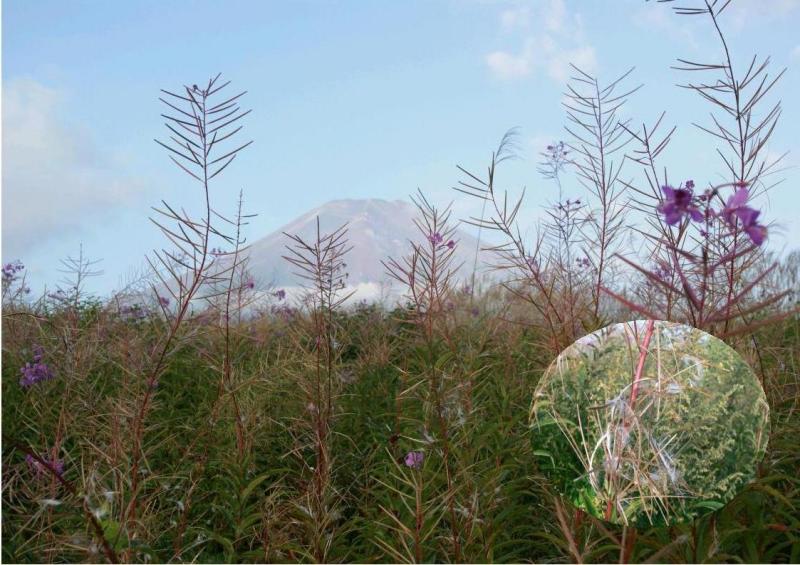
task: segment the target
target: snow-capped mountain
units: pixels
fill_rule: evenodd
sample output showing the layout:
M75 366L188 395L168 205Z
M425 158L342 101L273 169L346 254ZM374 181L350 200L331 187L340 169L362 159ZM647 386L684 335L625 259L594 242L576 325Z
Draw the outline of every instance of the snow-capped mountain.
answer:
M272 233L252 243L249 249L249 259L248 269L260 286L270 285L291 287L299 285L300 281L293 273L293 267L281 256L288 255L286 246L292 242L285 234L298 235L307 241L314 241L318 216L322 234L331 232L347 222L349 244L352 248L345 258L349 275L348 282L350 286L379 286L389 280L381 261L391 257L398 258L409 253L410 247L409 241L423 242L425 237L412 221L418 214L416 207L409 202L397 200L393 201L378 199L344 199L332 201L310 211ZM455 234L456 246L455 264L464 263L459 275L465 279L471 277L477 245L477 239L460 228ZM480 252L479 273L485 252Z

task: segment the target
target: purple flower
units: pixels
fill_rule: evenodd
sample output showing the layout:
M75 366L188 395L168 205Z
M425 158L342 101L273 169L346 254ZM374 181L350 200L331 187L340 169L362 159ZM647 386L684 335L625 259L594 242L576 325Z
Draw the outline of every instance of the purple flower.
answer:
M63 475L65 468L64 462L59 459L51 459L45 454L41 454L40 457L44 464L38 461L28 453L25 458L27 464L31 470L38 477L46 476L54 472L59 476ZM52 471L48 471L45 466L49 468Z
M430 235L428 239L432 244L437 245L441 244L443 240L443 236L438 232L436 232L431 235Z
M718 213L728 224L734 226L735 224L735 220L734 216L740 209L744 208L749 198L749 190L745 187L741 187L728 198L724 208Z
M760 246L764 241L766 237L767 231L766 227L757 223L757 219L760 214L760 211L747 207L743 207L737 214L742 224L742 228L748 235L753 243Z
M736 228L737 218L741 222L743 231L747 233L753 243L757 245L761 245L765 239L767 231L765 226L759 224L757 221L760 211L746 205L749 198L749 192L744 183L738 183L739 188L734 194L730 196L720 215L724 220L732 229Z
M454 248L456 244L454 240L449 240L447 243L447 247L450 249L454 249Z
M662 190L664 193L664 200L657 206L657 210L664 215L666 223L671 226L680 222L684 215L689 215L693 221L703 221L704 215L694 203L695 199L691 188L674 188L668 185L663 185Z
M587 268L591 267L591 262L589 258L588 257L584 257L582 258L576 259L576 262L579 268Z
M286 295L286 293L284 289L278 289L274 294L279 301L281 301L285 299Z
M9 284L18 278L18 273L25 268L23 264L18 260L17 261L8 263L3 266L2 271L2 279L3 283Z
M655 276L661 281L671 283L673 276L673 272L670 264L664 261L659 261L656 266L652 271Z
M565 148L565 144L562 140L557 143L553 144L547 146L545 156L549 160L557 162L565 158L568 152Z
M167 297L163 297L159 296L158 300L160 305L164 308L165 308L169 307L170 303L170 299Z
M410 451L406 456L404 460L405 465L410 468L416 469L420 469L423 463L424 459L424 453L421 451Z
M22 375L19 382L21 387L25 388L29 388L37 383L51 380L56 377L47 364L42 362L43 352L40 346L35 346L33 361L27 363L19 370Z
M128 320L139 320L143 319L147 317L147 312L138 304L134 304L130 305L125 305L121 307L120 311L120 315L123 319Z

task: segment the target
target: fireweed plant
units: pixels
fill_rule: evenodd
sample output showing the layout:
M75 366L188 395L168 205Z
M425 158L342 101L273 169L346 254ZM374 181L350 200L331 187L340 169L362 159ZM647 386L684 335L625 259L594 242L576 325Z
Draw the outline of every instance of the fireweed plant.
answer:
M288 430L294 439L295 447L293 453L302 463L302 472L299 478L306 486L300 490L296 506L295 519L302 529L306 548L306 558L318 562L329 562L332 544L335 537L342 496L332 482L336 455L332 446L333 425L337 415L341 381L337 376L340 371L343 339L338 320L338 311L353 292L345 290L348 276L345 258L351 248L347 238L347 225L342 226L327 234L321 231L319 217L317 217L315 239L307 241L297 234L286 234L291 242L285 259L294 267L299 278L304 282L305 294L302 298L308 317L306 324L298 324L296 342L304 354L295 370L295 381L304 410L295 420L295 429Z
M445 478L444 492L426 491L421 470L426 459L426 451L412 450L401 456L396 468L395 481L410 512L405 520L398 520L389 509L384 510L391 519L387 526L408 550L407 554L391 551L399 560L418 562L428 560L426 546L439 520L445 519L449 527L449 553L454 562L463 560L462 519L456 512L455 458L452 453L453 420L463 413L461 384L453 373L451 359L452 350L447 347L452 337L447 314L447 305L452 296L455 270L454 255L456 245L455 226L450 223L451 212L448 208L442 211L432 206L420 191L414 201L420 215L414 222L421 235L422 243L411 243L410 255L384 263L387 273L402 285L410 300L411 320L422 335L418 370L406 374L407 388L398 397L415 396L423 405L422 428L416 441L428 448L427 458L429 466L435 452Z
M714 105L713 126L697 126L723 143L718 152L730 181L698 190L693 179L677 185L659 173L656 161L671 140L676 128L658 138L663 113L652 128L633 131L629 121L617 120L617 110L637 88L614 91L631 71L604 88L591 76L576 68L565 101L571 142L548 146L540 172L545 178L558 180L559 202L543 231L554 233L559 244L544 252L541 235L528 247L515 223L523 197L509 204L507 194L496 191L497 165L508 157L506 137L494 154L486 177L464 171L469 177L455 189L490 203L490 216L469 219L475 225L500 232L507 242L488 249L499 257L497 268L512 271L517 275L503 283L510 292L534 305L535 316L527 319L550 337L548 344L553 352L581 331L604 325L601 313L615 317L630 311L656 319L683 321L724 338L751 333L782 318L797 316L798 306L788 301L793 291L771 288L770 274L779 267L777 262L765 267L763 246L769 234L756 201L758 196L770 188L765 182L780 160L768 161L764 149L780 117L780 102L765 111L758 109L782 74L772 77L767 73L769 60L753 59L743 73L737 73L719 19L730 2L699 2L697 7L676 7L677 14L707 17L721 43L725 63L709 64L680 60L680 69L718 75L713 81L684 85ZM593 270L589 308L581 308L575 299L571 262L558 259L572 239L564 235L573 201L589 206L581 221L581 257L575 264ZM642 212L647 229L635 228L646 245L648 258L645 263L621 252L619 236L623 212L630 209ZM625 149L623 159L641 164L648 189L623 179L610 158ZM562 172L574 172L590 198L562 201ZM615 269L638 271L644 282L621 289L612 285ZM751 336L756 359L763 367L763 354L755 336ZM602 300L604 294L616 299L623 309L617 309ZM579 561L582 555L570 538L572 557ZM626 560L632 546L624 545L620 557ZM584 519L579 511L573 521L579 523Z
M721 16L731 3L727 1L698 2L696 6L681 6L673 8L678 15L707 18L720 42L723 62L706 63L679 59L677 69L688 72L692 77L707 76L706 82L692 82L682 85L712 105L711 124L696 126L720 143L717 153L722 161L727 182L696 187L693 179L677 185L658 173L657 159L672 139L674 128L662 136L658 133L664 114L649 129L643 125L638 132L625 127L637 144L630 157L642 166L646 187L626 183L633 193L632 207L646 212L649 230L639 232L649 248L650 266L617 254L622 262L644 275L652 291L647 304L630 300L607 288L602 289L636 311L649 317L682 320L723 337L749 333L757 326L770 323L769 307L783 300L790 291L754 293L778 265L773 264L757 273L752 268L763 254L763 245L769 234L754 199L772 186L767 184L783 157L769 158L765 149L777 125L782 109L779 101L762 110L770 92L785 71L769 76L769 57L761 61L755 56L740 70L736 65L721 26ZM791 309L781 315L793 315Z
M664 126L636 129L613 113L627 78L612 88L576 71L573 132L546 150L541 173L557 198L531 244L516 223L522 206L500 186L504 162L519 153L512 134L504 139L481 175L463 172L461 189L479 196L484 213L475 222L505 238L495 254L506 284L485 288L463 282L455 257L462 244L448 213L419 196L418 235L404 256L384 260L406 298L395 306L346 302L345 232L298 234L288 240L295 270L309 277L302 293L254 279L248 269L243 198L222 195L225 173L243 147L241 99L219 77L164 94L167 151L196 190L184 205L162 204L153 216L166 242L144 270L132 272L109 300L89 295L82 280L97 269L79 254L71 267L84 270L37 299L27 292L26 268L7 260L3 272L3 545L4 562L373 562L798 561L798 375L800 340L795 294L782 294L781 288L797 288L799 260L795 253L770 270L775 258L767 251L774 228L760 211L768 168L723 177L712 184L690 171L670 180L663 173ZM548 460L527 421L535 385L555 355L577 339L612 322L643 317L635 305L671 320L690 322L724 338L758 371L770 405L771 433L767 452L751 483L723 509L671 527L618 525L568 505L542 473ZM734 114L718 105L716 118L735 142L720 141L722 152L739 170L773 125L752 135L764 96L740 96L742 149L734 97L716 78L757 93L763 74L744 85L747 67L730 81L719 67L705 92L726 99ZM624 257L648 273L670 281L668 287L624 262L620 208L641 210L644 254ZM684 283L701 299L703 245L708 245L709 268L736 247L733 272L729 259L707 276L704 307L695 309ZM635 410L645 410L653 393L641 384ZM604 518L609 499L598 498L599 514ZM612 519L621 514L612 499Z
M439 560L456 561L494 561L497 546L507 544L510 551L524 553L526 543L536 541L520 532L531 524L503 507L505 499L524 482L524 473L514 465L525 446L500 441L492 459L482 456L487 443L512 436L524 427L524 417L512 409L517 400L504 389L509 383L525 381L525 372L510 371L509 361L521 352L512 346L500 357L490 352L501 342L498 318L485 312L493 302L455 284L455 252L459 245L449 207L438 209L420 193L416 196L418 240L410 242L409 254L385 261L387 272L400 284L408 303L394 312L393 321L401 326L396 341L406 353L394 361L398 378L392 415L387 432L391 433L381 466L378 524L375 542L389 560L407 562ZM508 414L500 423L495 418L500 412Z
M111 436L95 438L102 443L92 448L102 454L103 464L79 471L85 478L81 491L64 477L78 461L63 460L63 473L53 473L51 498L55 499L60 486L79 499L91 519L95 538L89 546L95 552L100 548L108 561L137 561L151 559L153 548L143 539L157 511L157 502L165 494L153 478L152 461L159 458L164 437L154 437L150 414L159 408L158 393L173 365L173 359L200 334L194 311L221 293L216 287L240 267L236 261L220 261L210 253L216 239L239 247L241 241L220 231L214 221L232 223L212 206L211 183L249 143L234 145L230 140L241 128L237 122L245 115L236 102L244 93L226 97L220 93L227 85L216 77L206 83L184 87L179 93L164 91L161 100L169 110L164 116L170 141L158 143L167 149L173 162L201 186L205 211L198 219L164 202L153 220L173 248L156 251L151 259L150 296L115 296L112 302L122 325L111 325L106 312L99 311L98 304L84 301L83 281L94 274L91 262L82 257L64 263L75 281L46 296L44 310L58 315L64 360L53 382L60 382L66 401L92 388L86 377L102 367L119 369L125 377L110 386L122 393L101 399L106 411L93 417L94 423ZM60 405L55 442L49 459L54 462L65 441L72 441L70 430L79 416L65 400ZM220 370L225 385L231 363L226 360ZM102 342L109 344L107 355L100 357L97 350ZM189 484L187 501L179 506L187 508L193 489ZM180 534L174 546L180 557ZM194 438L203 438L202 424ZM53 466L44 465L39 468L53 472ZM106 492L96 501L97 491ZM20 450L32 451L19 444Z

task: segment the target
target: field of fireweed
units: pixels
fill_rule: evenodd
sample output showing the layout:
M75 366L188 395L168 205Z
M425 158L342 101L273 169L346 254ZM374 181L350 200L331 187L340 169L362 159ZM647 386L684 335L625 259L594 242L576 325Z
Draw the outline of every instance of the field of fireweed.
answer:
M662 113L644 125L621 119L619 109L636 91L633 73L605 82L574 67L566 98L567 140L544 148L539 172L559 195L531 241L521 236L520 201L497 187L505 161L516 155L515 132L508 133L483 166L459 167L454 197L478 199L483 214L474 218L456 218L418 193L418 240L408 244L408 255L385 259L385 270L406 298L399 306L347 303L347 226L309 240L287 233L286 258L304 281L304 299L289 299L283 289L263 287L249 276L243 235L246 199L238 194L239 214L229 219L216 212L215 203L238 197L225 191L224 170L237 158L246 159L244 98L220 77L161 93L167 127L159 141L188 183L187 200L198 200L205 206L197 217L164 201L152 217L164 237L164 248L149 257L152 271L110 298L97 298L84 290L94 263L82 255L64 260L69 282L35 299L28 291L23 263L6 263L2 273L2 559L9 562L796 562L800 560L800 317L798 315L798 252L779 258L769 251L770 221L759 213L778 167L763 148L776 127L781 105L770 94L781 73L772 74L768 61L740 55L723 37L725 1L677 9L679 15L705 19L723 54L711 64L681 60L689 87L710 104L711 121L700 126L717 145L722 183L692 177L686 170L668 176L661 158L675 131ZM616 514L615 501L596 498L597 511L584 512L586 471L570 447L531 417L534 393L547 368L570 343L614 323L643 318L681 322L724 341L743 357L764 391L764 411L730 402L724 378L708 369L717 409L737 421L767 418L768 443L747 451L746 485L723 486L725 505L713 501L673 525L637 518L634 525ZM662 407L673 411L680 434L692 434L692 471L736 470L741 450L716 451L721 429L706 426L709 407L690 395ZM460 219L488 232L502 284L483 284L457 275L455 229ZM598 405L612 401L624 413L634 402L630 368L616 374L619 383L572 393L590 396ZM553 468L576 468L584 484L554 485L544 474ZM636 410L656 401L642 384ZM666 383L686 388L696 372ZM669 443L655 449L656 456L669 454Z

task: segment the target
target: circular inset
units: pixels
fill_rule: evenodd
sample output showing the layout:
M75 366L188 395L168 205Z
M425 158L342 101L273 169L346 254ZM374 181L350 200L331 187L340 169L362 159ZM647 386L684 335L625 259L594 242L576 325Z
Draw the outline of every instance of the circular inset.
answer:
M661 525L689 520L722 507L754 476L757 464L765 453L768 436L768 404L757 378L742 357L721 340L690 326L661 321L643 320L612 325L579 339L561 353L544 374L536 390L530 413L532 440L539 466L560 492L576 506L601 519L632 526Z

